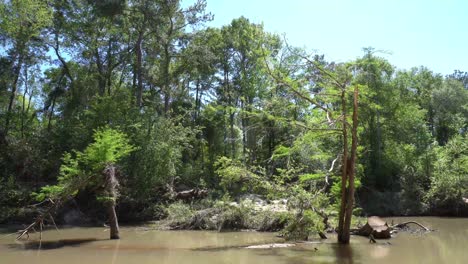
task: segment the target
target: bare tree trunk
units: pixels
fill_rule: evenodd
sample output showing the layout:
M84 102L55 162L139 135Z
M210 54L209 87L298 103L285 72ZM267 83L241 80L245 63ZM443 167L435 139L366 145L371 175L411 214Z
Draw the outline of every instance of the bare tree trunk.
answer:
M51 108L49 115L47 129L49 133L51 129L51 122L53 115L54 109L55 107L56 97L54 96Z
M20 52L17 64L14 70L14 77L12 85L11 91L6 118L5 125L5 135L7 135L9 128L11 117L12 112L15 104L15 100L17 92L18 82L23 62L23 56Z
M231 145L231 158L235 158L236 156L236 142L234 124L234 118L235 114L231 108L229 111L230 129L230 138L229 138Z
M174 26L174 22L171 17L170 20L170 25L169 30L167 34L167 41L164 45L164 60L163 71L164 77L163 75L164 85L163 89L164 91L164 110L165 116L168 116L170 108L170 100L171 96L170 85L170 61L171 63L170 51L171 39L173 34Z
M198 77L196 82L196 86L195 103L195 120L197 123L199 115L200 111L201 101L200 81L200 77Z
M358 90L357 85L354 90L353 107L353 118L352 131L352 138L351 155L349 164L348 177L348 185L349 185L347 193L346 206L345 217L344 222L342 239L341 243L349 243L350 237L350 230L352 214L353 207L354 201L354 192L355 190L354 185L355 165L357 153L357 138L358 116Z
M24 131L25 119L26 111L25 113L26 107L26 96L28 92L28 76L27 65L26 68L24 72L25 78L24 86L25 86L23 94L22 112L21 117L21 138L24 138Z
M119 228L118 221L115 209L117 196L117 192L118 182L115 175L115 166L111 164L106 167L104 171L104 175L106 179L106 191L109 196L109 200L107 204L108 215L109 217L110 235L110 239L120 239L119 232Z
M136 45L136 53L137 57L136 68L136 74L135 74L137 82L137 105L140 109L142 106L142 96L143 92L142 75L142 49L143 31L140 31Z
M98 71L98 91L100 96L102 96L105 94L106 86L106 81L103 64L100 57L99 50L96 48L94 52L95 59L96 59L95 63Z
M108 207L109 220L110 230L110 239L120 239L118 221L115 209L115 202L113 202L111 206L110 204Z
M347 135L346 110L346 96L344 88L341 95L342 113L342 125L343 147L342 168L341 191L341 202L339 214L338 233L338 241L341 243L346 243L344 235L344 217L346 208L347 200L346 202L347 194L346 196L347 190L346 186L347 184L347 178L348 174L347 172L348 166L347 161L348 163L348 151L347 147L348 141Z

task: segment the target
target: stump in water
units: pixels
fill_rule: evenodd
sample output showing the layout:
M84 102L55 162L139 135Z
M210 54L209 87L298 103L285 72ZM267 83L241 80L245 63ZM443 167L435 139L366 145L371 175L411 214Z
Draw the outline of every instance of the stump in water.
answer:
M375 216L371 216L373 217L369 217L367 223L357 231L357 234L363 236L373 236L373 238L380 239L386 239L391 238L391 237L390 233L391 229L385 221L379 217Z
M109 219L110 233L110 239L120 239L119 232L119 227L116 213L115 208L116 204L116 200L118 195L117 193L118 181L115 174L116 174L115 167L112 163L106 166L103 172L105 179L105 186L106 192L108 196L107 207Z

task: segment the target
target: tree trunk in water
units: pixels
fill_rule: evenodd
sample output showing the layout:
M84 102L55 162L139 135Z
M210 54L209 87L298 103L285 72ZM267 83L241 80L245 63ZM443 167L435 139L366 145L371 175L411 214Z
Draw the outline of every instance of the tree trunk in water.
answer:
M344 233L344 218L346 207L346 200L347 194L346 196L347 175L348 175L347 171L348 165L347 166L348 158L347 140L346 107L346 103L345 90L343 90L341 96L342 112L343 126L342 130L343 136L343 149L342 168L341 191L341 202L339 214L338 233L338 241L341 243L347 243L343 235Z
M110 229L110 239L120 239L118 221L115 209L115 202L114 202L108 206L109 221Z
M115 176L115 169L114 165L110 164L111 165L107 165L104 171L104 175L106 179L106 192L109 197L109 201L107 203L107 207L109 217L110 235L110 239L118 239L120 238L119 234L119 230L118 221L115 209L116 202L117 196L117 192L118 182Z
M350 230L352 214L353 207L354 201L354 190L355 192L354 183L355 165L357 153L357 137L358 115L358 90L356 86L354 90L353 107L353 115L352 134L352 138L351 155L349 164L348 175L348 189L347 193L345 217L344 222L342 240L343 243L349 243L350 237Z
M352 138L351 155L348 161L346 118L346 104L345 91L342 92L342 104L343 126L343 156L342 175L341 198L341 203L339 215L338 238L339 243L348 244L350 239L350 229L352 214L354 199L354 175L357 152L357 137L358 115L358 88L355 86L353 100L352 133Z

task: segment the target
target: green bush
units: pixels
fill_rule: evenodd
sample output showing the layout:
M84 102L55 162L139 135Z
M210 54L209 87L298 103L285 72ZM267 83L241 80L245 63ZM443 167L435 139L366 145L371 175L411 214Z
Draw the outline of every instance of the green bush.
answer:
M327 228L325 225L323 216L328 216L329 212L332 208L329 203L327 196L320 192L313 194L312 192L304 190L301 186L296 186L290 189L288 206L293 213L288 215L287 216L286 225L282 233L285 238L289 240L306 240L310 235L322 232Z
M246 167L237 160L235 160L222 156L215 162L216 172L220 179L220 185L226 193L236 196L243 193L251 193L262 194L267 193L270 187L270 183L266 181L264 175L265 173L263 168L257 167Z
M190 222L191 219L194 214L194 212L190 206L181 202L178 202L171 204L167 207L166 211L167 215L167 220L169 221L169 225L173 226L182 224Z

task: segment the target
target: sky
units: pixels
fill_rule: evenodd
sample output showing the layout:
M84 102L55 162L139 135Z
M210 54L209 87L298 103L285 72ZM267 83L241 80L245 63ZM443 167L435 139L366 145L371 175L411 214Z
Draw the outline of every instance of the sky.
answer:
M456 69L468 72L468 0L326 0L207 0L207 11L214 15L214 20L208 23L207 26L220 27L228 24L234 19L243 16L255 23L263 23L265 30L269 32L284 35L290 45L301 47L324 54L329 61L342 62L352 60L362 55L364 47L372 47L383 52L378 55L386 58L399 69L407 69L423 65L436 73L449 74ZM183 0L184 6L194 2L194 0Z

